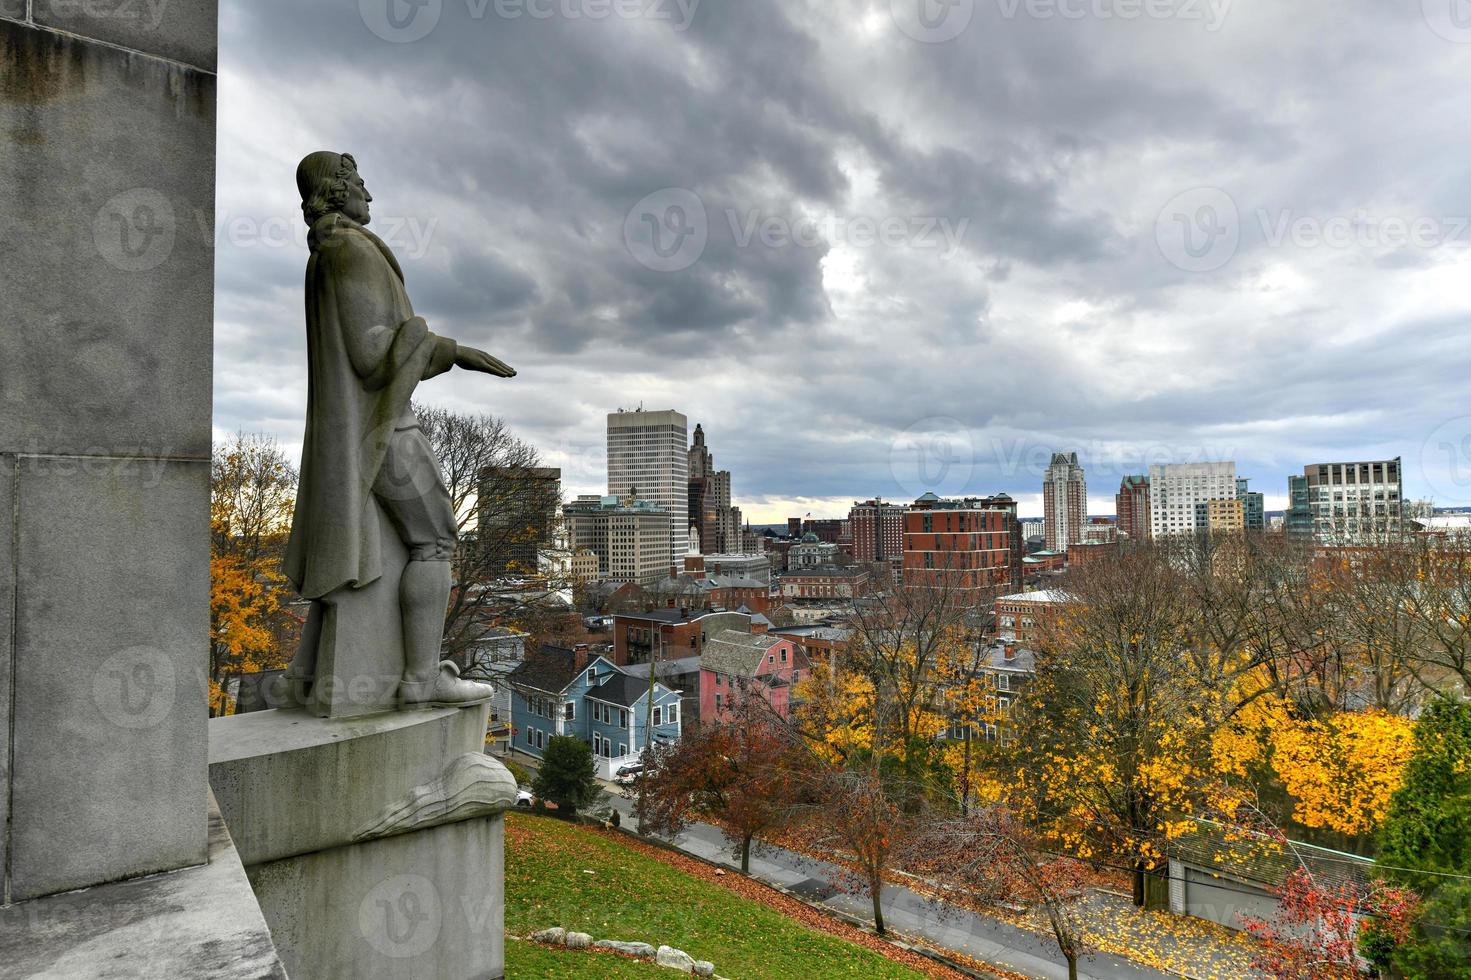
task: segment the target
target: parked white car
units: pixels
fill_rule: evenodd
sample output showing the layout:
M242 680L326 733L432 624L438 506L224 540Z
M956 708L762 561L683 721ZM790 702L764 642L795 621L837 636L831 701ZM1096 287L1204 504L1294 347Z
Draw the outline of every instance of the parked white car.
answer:
M529 789L523 788L519 788L515 805L518 807L531 807L533 802L533 794Z
M644 766L640 763L629 763L619 767L613 777L613 781L620 785L630 785L636 782L642 777Z

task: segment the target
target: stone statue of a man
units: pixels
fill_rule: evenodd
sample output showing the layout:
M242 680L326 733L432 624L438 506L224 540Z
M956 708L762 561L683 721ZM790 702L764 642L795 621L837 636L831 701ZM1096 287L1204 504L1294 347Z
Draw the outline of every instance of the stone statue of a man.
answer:
M371 199L351 155L319 150L301 161L296 173L310 250L305 282L309 377L308 406L296 510L284 564L285 574L314 608L303 643L285 676L289 683L310 684L316 675L315 630L320 632L321 604L344 590L365 590L383 575L379 508L409 552L396 595L402 618L403 669L396 697L401 707L466 705L486 701L493 689L460 678L453 663L440 663L441 638L452 581L451 562L457 542L457 520L433 450L409 404L418 382L458 368L509 378L517 372L491 355L430 332L424 320L413 313L399 264L387 244L366 229Z

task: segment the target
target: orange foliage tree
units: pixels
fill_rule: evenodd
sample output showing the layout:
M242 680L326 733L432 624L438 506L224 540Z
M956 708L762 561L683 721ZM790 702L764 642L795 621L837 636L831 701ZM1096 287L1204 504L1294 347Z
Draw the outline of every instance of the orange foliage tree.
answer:
M281 571L281 561L293 512L297 475L273 437L238 433L227 442L213 448L211 468L211 529L210 714L227 714L232 703L225 686L229 676L285 667L291 656L297 624L285 607L291 590Z

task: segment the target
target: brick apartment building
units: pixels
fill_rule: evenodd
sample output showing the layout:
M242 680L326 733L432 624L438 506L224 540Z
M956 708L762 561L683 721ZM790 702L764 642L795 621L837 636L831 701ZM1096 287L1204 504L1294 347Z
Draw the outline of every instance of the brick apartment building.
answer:
M861 503L855 502L850 510L849 519L853 558L857 563L864 564L901 559L904 547L905 507L875 498Z
M1045 626L1059 615L1068 600L1066 594L1056 590L1040 590L1031 592L1001 596L994 601L994 608L997 637L1002 641L1030 647L1038 643Z
M944 586L956 590L973 605L982 603L1008 589L1021 588L1023 546L1015 499L1003 494L988 498L942 499L928 492L906 511L902 577L906 586Z

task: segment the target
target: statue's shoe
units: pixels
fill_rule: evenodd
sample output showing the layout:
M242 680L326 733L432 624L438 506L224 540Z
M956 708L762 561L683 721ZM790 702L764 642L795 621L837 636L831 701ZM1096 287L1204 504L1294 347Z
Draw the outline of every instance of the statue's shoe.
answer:
M458 668L452 661L442 661L437 675L432 681L418 682L402 681L399 686L400 706L406 709L440 707L461 707L480 704L490 700L496 691L492 685L461 679Z

